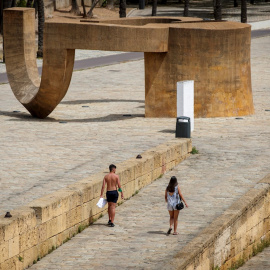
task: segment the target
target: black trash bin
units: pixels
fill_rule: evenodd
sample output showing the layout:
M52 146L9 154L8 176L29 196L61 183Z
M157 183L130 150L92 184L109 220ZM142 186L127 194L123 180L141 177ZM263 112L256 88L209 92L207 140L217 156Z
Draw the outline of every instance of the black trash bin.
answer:
M190 122L190 117L182 116L181 117L177 117L176 126L176 132L175 136L178 138L190 138L191 129Z

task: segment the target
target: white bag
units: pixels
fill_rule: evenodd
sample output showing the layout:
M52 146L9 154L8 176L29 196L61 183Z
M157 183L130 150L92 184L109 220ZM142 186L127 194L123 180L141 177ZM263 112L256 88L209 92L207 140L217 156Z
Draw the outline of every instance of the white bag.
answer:
M101 197L96 205L100 208L102 208L107 204L107 200L102 198Z

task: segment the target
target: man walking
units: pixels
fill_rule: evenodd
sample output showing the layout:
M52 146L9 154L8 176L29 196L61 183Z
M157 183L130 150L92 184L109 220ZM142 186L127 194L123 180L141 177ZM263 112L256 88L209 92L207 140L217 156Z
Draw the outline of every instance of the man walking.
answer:
M106 196L108 204L108 213L109 219L108 224L110 227L114 227L115 209L116 204L119 196L118 191L121 192L121 198L124 199L124 197L119 178L119 176L115 174L116 170L116 166L112 163L109 167L110 173L105 176L103 180L103 184L102 186L100 198L102 198L106 183L107 185L107 189ZM117 188L118 186L118 190L117 192Z

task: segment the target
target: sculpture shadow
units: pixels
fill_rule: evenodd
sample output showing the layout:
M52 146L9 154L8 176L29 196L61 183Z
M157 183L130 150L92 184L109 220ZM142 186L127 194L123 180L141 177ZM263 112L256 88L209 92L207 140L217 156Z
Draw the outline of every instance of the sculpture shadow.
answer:
M66 119L60 118L62 119L57 119L50 117L44 118L46 119L33 118L30 114L22 112L12 112L0 111L0 115L12 117L13 118L8 121L20 121L41 122L50 122L69 123L81 123L102 122L107 122L120 121L141 117L145 117L144 114L115 114L110 114L106 116L102 117L93 118L79 119Z
M82 104L101 103L116 102L130 102L143 103L146 101L142 100L133 100L117 99L98 99L96 100L77 100L67 101L63 101L59 104L79 105Z

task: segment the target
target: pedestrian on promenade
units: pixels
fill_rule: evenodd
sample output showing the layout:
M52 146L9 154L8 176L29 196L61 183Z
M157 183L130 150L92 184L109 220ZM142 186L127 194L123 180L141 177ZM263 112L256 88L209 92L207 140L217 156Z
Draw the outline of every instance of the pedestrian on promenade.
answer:
M107 185L107 189L106 196L108 204L108 213L109 219L108 224L110 227L114 227L115 209L116 204L119 196L118 191L121 192L121 198L124 199L124 197L119 178L119 176L115 174L116 170L116 166L112 163L109 167L110 173L105 176L103 180L103 185L102 185L100 198L102 198L106 183ZM118 186L118 190L117 192L117 188Z
M179 210L177 210L177 206L180 202L182 200L187 208L188 206L182 194L181 193L180 188L178 184L176 176L172 176L168 185L165 191L165 200L167 203L167 208L169 212L170 218L169 222L170 226L168 231L167 234L170 234L172 230L172 226L174 225L174 231L173 235L177 235L178 234L177 230Z

